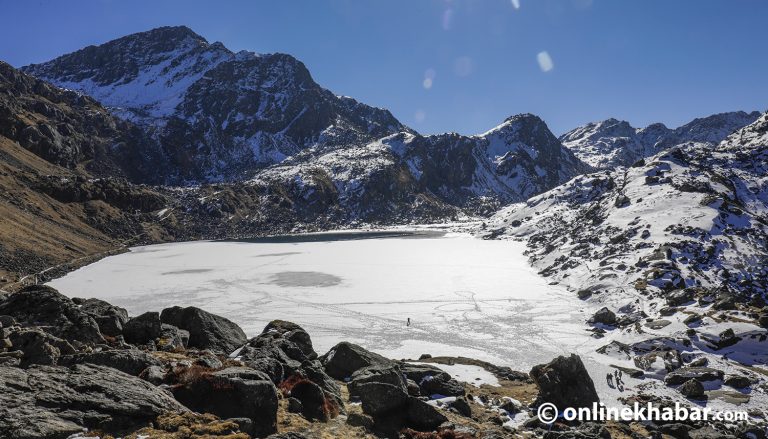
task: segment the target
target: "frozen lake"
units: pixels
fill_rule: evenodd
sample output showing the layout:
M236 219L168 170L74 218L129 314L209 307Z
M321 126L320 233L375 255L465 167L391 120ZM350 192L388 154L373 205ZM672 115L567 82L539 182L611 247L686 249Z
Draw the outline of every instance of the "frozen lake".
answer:
M527 264L524 244L511 241L487 241L457 234L443 236L436 234L414 237L383 234L369 235L364 239L342 239L332 235L299 242L287 238L253 242L193 242L134 247L128 253L109 257L51 282L52 286L71 297L96 297L126 308L132 316L173 306L196 306L236 321L250 337L259 333L270 320L281 319L297 322L309 332L317 351L323 353L339 341L350 341L392 358L417 358L420 354L469 356L526 371L534 364L547 362L559 354L593 350L595 343L585 330L586 309L573 293L557 286L551 286Z

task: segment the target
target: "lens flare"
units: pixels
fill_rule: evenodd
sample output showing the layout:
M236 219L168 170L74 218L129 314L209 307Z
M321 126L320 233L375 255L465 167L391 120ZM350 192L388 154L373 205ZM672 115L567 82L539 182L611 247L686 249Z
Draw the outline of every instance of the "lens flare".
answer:
M552 70L554 66L553 60L546 50L541 52L537 54L537 59L540 69L544 72L548 72Z

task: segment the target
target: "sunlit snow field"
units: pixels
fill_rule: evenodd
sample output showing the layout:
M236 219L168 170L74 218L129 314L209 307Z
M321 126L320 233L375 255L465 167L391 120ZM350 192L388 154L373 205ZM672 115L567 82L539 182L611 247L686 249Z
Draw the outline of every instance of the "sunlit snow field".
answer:
M249 336L257 335L271 319L286 319L302 325L312 337L316 350L322 353L341 340L351 341L393 358L417 358L420 354L468 356L526 370L532 365L551 360L554 355L573 351L576 346L590 340L583 324L582 304L562 287L550 286L527 265L523 244L510 241L485 241L462 235L283 243L211 242L204 241L135 247L130 252L104 259L52 282L53 286L71 297L98 297L125 308L133 315L177 305L193 305L227 317L241 325ZM406 318L412 319L411 327L406 326Z

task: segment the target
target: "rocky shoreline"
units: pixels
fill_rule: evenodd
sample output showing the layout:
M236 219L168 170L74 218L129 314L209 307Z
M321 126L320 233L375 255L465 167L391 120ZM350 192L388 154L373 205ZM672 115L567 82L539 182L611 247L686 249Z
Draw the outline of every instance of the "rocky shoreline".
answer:
M271 321L258 336L249 338L235 323L195 307L174 307L129 318L125 310L96 299L71 299L46 286L32 285L0 298L0 438L79 438L92 437L161 438L264 437L293 439L335 437L442 438L565 437L599 438L648 437L703 438L708 437L765 437L765 429L756 422L737 424L670 423L567 422L543 423L536 417L536 408L547 401L562 407L587 407L599 400L594 384L578 355L562 356L535 368L528 374L466 358L423 357L418 360L392 360L343 340L322 356L314 350L310 335L296 324L285 321ZM473 384L461 382L439 367L443 364L467 364L481 367L498 378L498 383Z

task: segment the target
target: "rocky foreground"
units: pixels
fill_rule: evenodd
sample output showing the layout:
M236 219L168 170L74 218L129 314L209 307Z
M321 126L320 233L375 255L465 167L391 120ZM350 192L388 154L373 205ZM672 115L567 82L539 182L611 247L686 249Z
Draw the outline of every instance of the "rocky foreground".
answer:
M559 421L550 426L541 422L535 415L537 406L549 401L561 407L586 407L599 400L595 387L579 356L560 356L548 364L536 366L527 374L465 358L432 358L426 354L417 361L390 360L351 343L341 342L322 356L314 351L309 334L296 324L285 321L271 321L259 335L250 339L234 322L194 307L174 307L129 318L125 310L96 299L71 299L46 286L35 285L0 298L0 438L126 437L131 438L318 438L361 437L424 438L580 437L585 438L664 437L687 438L741 437L750 438L766 437L758 421L731 425L692 423L568 423ZM498 385L461 383L438 367L439 363L480 365L497 377Z

